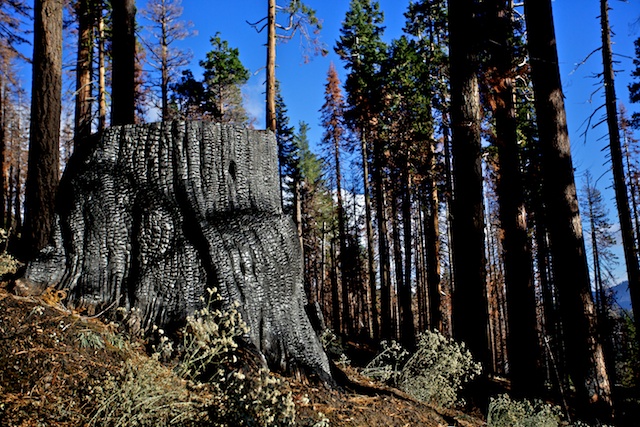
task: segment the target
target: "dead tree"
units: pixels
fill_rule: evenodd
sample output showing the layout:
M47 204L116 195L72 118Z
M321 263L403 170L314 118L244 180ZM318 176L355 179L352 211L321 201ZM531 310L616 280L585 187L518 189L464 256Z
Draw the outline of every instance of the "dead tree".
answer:
M67 306L93 313L122 307L137 311L142 328L154 325L170 330L181 325L187 316L200 308L209 288L217 288L228 306L237 302L250 331L246 338L265 358L270 367L278 370L303 369L329 379L329 362L305 312L301 251L292 219L282 213L280 198L276 142L273 133L205 122L167 122L147 125L124 125L110 128L74 153L62 180L57 203L57 240L29 264L23 277L15 282L17 290L32 291L52 286L67 291Z

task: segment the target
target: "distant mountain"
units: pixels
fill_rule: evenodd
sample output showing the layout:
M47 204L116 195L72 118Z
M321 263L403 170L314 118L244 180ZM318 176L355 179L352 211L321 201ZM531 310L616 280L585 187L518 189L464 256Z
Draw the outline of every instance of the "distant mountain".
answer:
M623 309L630 312L632 308L630 296L628 286L628 281L624 281L615 286L610 288L614 298L618 305Z

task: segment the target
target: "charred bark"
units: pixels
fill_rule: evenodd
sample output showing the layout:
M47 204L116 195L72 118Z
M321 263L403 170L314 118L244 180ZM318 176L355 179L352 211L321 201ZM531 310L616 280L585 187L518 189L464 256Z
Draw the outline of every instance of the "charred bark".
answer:
M301 250L293 221L282 213L278 180L277 152L274 134L228 125L198 122L175 122L111 127L75 152L62 179L57 205L58 225L57 241L27 266L25 275L16 282L18 287L44 288L50 286L68 290L67 306L93 313L118 306L136 310L142 327L156 325L169 330L180 326L188 315L201 307L208 288L217 288L226 304L237 302L250 329L247 338L264 356L269 366L277 370L304 369L329 379L329 364L305 311Z

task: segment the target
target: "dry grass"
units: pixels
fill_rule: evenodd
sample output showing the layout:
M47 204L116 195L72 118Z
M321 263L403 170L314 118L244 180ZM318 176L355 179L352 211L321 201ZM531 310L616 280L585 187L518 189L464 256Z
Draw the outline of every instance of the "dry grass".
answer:
M443 427L451 425L473 427L485 425L479 418L452 410L436 410L398 391L372 382L350 367L344 371L355 383L368 390L365 395L344 389L331 389L324 385L291 378L283 378L264 371L225 371L224 379L206 383L185 372L185 365L176 360L164 362L146 352L147 343L129 338L114 325L68 311L60 303L60 294L55 291L45 293L43 297L21 297L8 293L4 282L0 289L0 426L161 426L170 425L187 426L204 425L253 426L288 425L321 427L334 426L407 426ZM194 323L191 327L203 327L202 323ZM220 359L226 363L230 359L225 356ZM8 259L7 265L14 267Z

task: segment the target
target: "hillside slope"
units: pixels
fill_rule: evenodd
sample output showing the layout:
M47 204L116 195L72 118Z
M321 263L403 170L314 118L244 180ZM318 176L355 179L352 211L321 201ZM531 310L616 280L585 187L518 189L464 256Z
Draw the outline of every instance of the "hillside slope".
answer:
M157 364L145 353L145 343L141 340L124 342L115 325L103 323L100 319L69 312L59 302L61 295L55 292L47 292L41 297L19 297L7 292L5 283L0 290L0 426L58 426L113 425L113 420L95 417L104 396L103 389L131 360L143 367L146 360ZM323 385L293 378L284 378L283 387L292 393L297 412L296 426L416 426L435 427L454 426L473 427L486 425L481 418L453 410L437 410L414 400L400 391L377 385L358 375L355 369L346 369L346 373L354 384L359 384L360 393L346 389L330 389ZM183 387L192 399L199 400L198 394L207 391ZM168 385L185 381L177 377L163 379ZM172 377L172 371L166 368L167 375Z

